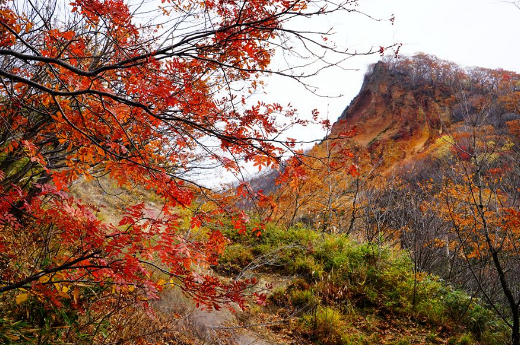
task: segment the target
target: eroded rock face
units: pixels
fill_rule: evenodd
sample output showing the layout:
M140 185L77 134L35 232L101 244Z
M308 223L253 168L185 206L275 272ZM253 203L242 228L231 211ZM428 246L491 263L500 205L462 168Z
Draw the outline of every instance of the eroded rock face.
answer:
M450 126L450 119L451 109L455 100L455 91L446 84L412 80L408 75L390 69L388 65L382 62L377 62L370 73L366 76L359 94L343 112L333 127L331 133L331 137L338 136L341 132L356 127L357 133L353 140L357 145L359 150L367 152L371 160L383 160L383 166L391 166L396 161L409 159L416 154L423 152L434 139L446 128Z

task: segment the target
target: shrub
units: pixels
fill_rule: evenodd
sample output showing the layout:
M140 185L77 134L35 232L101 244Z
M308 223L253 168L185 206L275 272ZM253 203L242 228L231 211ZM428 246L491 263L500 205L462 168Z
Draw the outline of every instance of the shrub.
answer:
M475 343L475 342L472 335L467 333L460 336L456 344L459 345L470 345Z
M437 327L448 323L459 327L451 328L455 332L462 329L472 332L471 336L484 344L496 344L507 338L507 327L487 309L463 292L456 290L434 276L414 271L409 255L405 252L371 243L357 243L344 235L319 234L299 226L284 230L270 223L259 238L249 233L238 236L234 245L228 247L220 261L228 271L239 270L253 260L256 255L264 256L271 253L276 253L262 269L272 271L274 267L278 272L297 276L287 289L276 289L270 297L271 303L282 308L296 308L304 311L315 310L312 314L304 314L300 320L301 330L317 344L357 344L378 342L371 338L377 335L378 329L368 330L363 334L345 334L347 325L345 320L354 307L362 311L353 310L355 314L401 316ZM454 345L472 338L467 336L453 339Z
M329 307L318 307L313 314L307 314L302 319L302 325L304 333L308 335L316 344L327 345L340 345L347 344L346 340L347 336L346 331L346 323L344 322L342 314L338 311Z
M310 256L298 256L293 263L291 268L293 273L296 273L310 280L318 280L322 277L323 273L323 266L319 263L315 261L314 257Z
M308 309L313 309L317 308L319 304L319 300L315 293L315 291L311 289L304 290L293 290L291 293L291 300L294 307Z
M285 288L281 287L277 287L279 288L275 288L269 296L269 300L273 305L284 308L288 306L289 302L288 295Z
M468 329L476 336L477 340L481 339L484 332L489 329L490 323L495 319L493 312L489 310L478 304L473 303L470 307L468 313L466 320L466 324L468 325Z
M241 244L235 244L233 245L227 246L223 254L220 256L219 261L218 269L230 273L238 273L254 259L254 256L250 248L246 247Z

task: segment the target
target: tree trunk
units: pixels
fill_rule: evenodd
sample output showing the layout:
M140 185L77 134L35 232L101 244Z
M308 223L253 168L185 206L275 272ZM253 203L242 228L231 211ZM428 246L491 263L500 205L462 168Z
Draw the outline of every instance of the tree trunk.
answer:
M514 345L520 345L520 332L519 307L514 307L516 308L512 308L512 314L513 320L512 331L511 344Z

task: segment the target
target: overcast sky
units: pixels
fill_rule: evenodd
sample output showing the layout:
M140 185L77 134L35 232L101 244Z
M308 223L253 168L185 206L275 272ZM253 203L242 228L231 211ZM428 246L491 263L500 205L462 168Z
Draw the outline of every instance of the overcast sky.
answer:
M441 59L452 61L464 67L474 66L503 69L520 72L520 10L508 1L490 0L360 0L358 9L376 18L387 19L394 15L395 19L393 26L388 20L377 21L371 20L365 16L345 13L329 19L327 24L334 27L336 34L334 39L338 47L347 48L351 51L364 51L373 47L386 46L396 43L403 43L400 55L411 55L420 52L434 55ZM334 122L359 91L368 65L379 60L380 56L376 54L368 57L356 57L347 61L343 66L356 71L345 71L338 69L330 69L311 81L313 85L320 87L318 92L332 97L326 98L315 96L295 82L277 77L269 79L265 94L258 95L259 99L284 105L290 103L298 109L301 117L310 117L312 109L318 109L321 115ZM287 136L303 141L320 140L326 135L317 125L292 130ZM303 25L315 25L320 27L323 23L309 21ZM218 180L222 182L229 181L224 173ZM249 173L254 174L258 170L249 168Z
M500 68L520 72L520 10L507 1L489 0L360 0L358 9L377 18L388 18L395 14L394 26L387 21L376 22L360 15L346 14L332 18L328 21L336 30L335 40L338 46L360 51L365 50L372 46L389 45L393 43L403 43L400 54L409 55L419 52L436 55L438 58L452 61L464 67L476 66L492 68ZM343 67L359 70L357 71L329 70L311 81L320 88L319 92L333 97L330 98L316 97L297 84L277 78L270 79L266 98L285 104L290 103L299 109L302 116L308 116L313 108L317 108L323 116L327 116L331 121L335 121L344 109L357 94L361 86L364 74L368 65L379 60L379 54L368 57L358 57L348 60ZM303 140L320 139L325 135L317 126L291 132L290 136Z

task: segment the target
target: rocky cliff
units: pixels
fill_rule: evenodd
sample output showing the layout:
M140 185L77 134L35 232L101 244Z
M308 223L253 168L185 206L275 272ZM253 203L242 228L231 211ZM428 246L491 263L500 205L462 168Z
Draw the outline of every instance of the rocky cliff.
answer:
M437 137L450 126L452 110L456 98L454 89L445 83L439 82L429 82L425 80L415 80L408 74L392 68L388 63L379 62L370 68L366 75L360 92L343 112L332 128L331 137L335 137L343 131L356 127L356 134L353 140L357 147L358 154L364 151L368 154L372 163L378 162L387 166L392 165L397 161L407 161L426 150L433 141Z

